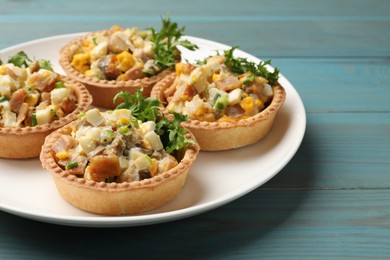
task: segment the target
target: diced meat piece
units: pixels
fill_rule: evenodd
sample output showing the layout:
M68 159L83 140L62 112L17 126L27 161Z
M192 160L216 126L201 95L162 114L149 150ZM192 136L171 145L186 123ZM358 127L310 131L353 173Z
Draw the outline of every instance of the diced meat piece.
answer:
M55 153L57 153L59 152L73 149L77 145L77 141L72 137L68 135L63 135L53 144L52 148Z
M37 72L40 68L39 61L36 61L32 62L29 66L30 72L32 73Z
M225 111L226 115L232 118L238 118L245 114L245 110L241 108L241 106L237 104L237 105L232 106L228 106Z
M43 92L41 95L41 102L46 102L47 104L51 104L51 94L48 92Z
M12 112L17 113L19 112L21 106L24 102L25 98L26 98L28 93L26 90L22 89L17 89L12 95L10 101L10 107Z
M86 175L94 181L101 182L99 181L104 181L108 178L119 176L121 172L119 157L115 156L96 156L91 158L90 159L90 163L88 167L86 169Z
M73 98L69 98L69 97L65 99L62 104L62 110L63 110L65 114L69 114L73 112L76 108L76 102Z
M146 76L144 72L143 71L143 66L140 64L135 64L134 66L127 71L126 71L125 75L128 80L133 80L145 77Z
M68 173L74 175L80 175L84 174L85 170L87 166L88 160L86 156L79 155L73 160L77 161L77 166L70 169L68 169ZM68 161L64 163L64 167L66 167L66 164Z
M142 180L147 179L152 177L151 172L149 170L145 169L142 169L138 171L139 179L140 180Z
M106 56L101 58L97 61L97 65L98 67L103 73L106 79L111 80L113 80L117 78L121 73L120 69L117 68L116 63L116 55L108 55Z
M221 74L220 78L216 81L216 84L218 88L224 91L230 91L241 87L241 82L237 77L229 75Z
M20 107L17 118L17 124L19 125L26 119L29 109L29 105L27 103L23 103Z
M119 53L123 51L126 51L131 47L126 44L126 36L123 32L119 31L116 31L118 32L113 33L109 39L108 46L109 51L111 51L115 53Z
M34 89L37 89L42 92L49 92L54 89L55 85L56 81L57 83L58 74L55 73L44 69L41 69L37 72L33 73L27 81L27 85Z
M147 55L147 53L141 49L137 49L139 48L135 49L134 48L133 56L138 59L145 63L151 58Z
M160 70L160 68L156 65L154 60L152 59L150 60L149 60L145 63L143 68L143 72L148 74L153 75L157 74Z
M158 172L165 172L174 167L178 165L176 158L169 154L165 154L164 158L161 162L158 167Z
M124 140L119 136L117 136L108 147L107 147L105 152L104 153L108 155L112 155L118 156L122 155L124 150L125 150L126 146L126 144Z

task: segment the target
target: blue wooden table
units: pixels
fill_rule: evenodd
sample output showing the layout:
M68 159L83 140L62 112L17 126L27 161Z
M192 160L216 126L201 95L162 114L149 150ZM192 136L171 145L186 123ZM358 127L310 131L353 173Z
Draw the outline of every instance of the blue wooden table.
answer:
M142 28L160 25L160 17L169 12L173 20L186 27L186 34L235 46L262 59L270 59L294 85L304 102L307 114L307 128L301 147L287 166L265 185L228 204L203 214L172 222L147 226L119 228L84 228L50 224L23 218L0 211L0 259L103 258L113 257L122 258L221 258L244 259L259 258L274 259L327 259L390 258L390 2L386 0L319 0L239 1L224 0L212 1L124 1L28 0L24 1L0 0L0 50L27 41L56 35L105 29L115 24L127 27L135 26Z

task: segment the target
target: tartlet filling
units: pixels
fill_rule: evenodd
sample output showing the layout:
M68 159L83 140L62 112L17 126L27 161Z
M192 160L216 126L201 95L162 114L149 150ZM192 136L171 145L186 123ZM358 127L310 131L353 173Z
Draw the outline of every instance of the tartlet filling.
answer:
M171 67L180 60L180 53L176 46L180 45L191 50L197 49L197 46L186 40L179 40L185 28L178 28L176 23L172 23L167 17L162 19L162 27L160 32L156 32L153 28L145 30L140 30L136 27L123 29L118 26L113 26L110 30L94 33L82 40L73 44L70 48L72 55L70 59L72 67L77 71L89 77L96 77L103 80L133 80L155 75L166 68Z
M119 109L111 111L102 112L95 108L86 112L74 127L70 135L63 135L53 144L52 148L59 165L70 173L88 180L92 180L98 182L129 182L141 180L153 177L162 173L176 166L178 162L176 158L165 151L159 135L155 132L157 124L153 121L142 122L133 117L130 109Z
M172 85L164 91L165 98L168 103L166 109L187 115L189 119L202 121L215 122L234 122L254 115L262 111L272 101L273 95L272 85L277 84L278 70L271 73L264 70L264 62L257 65L242 58L234 58L232 54L235 48L230 49L232 50L225 51L223 55L218 54L210 57L196 65L187 63L178 63L176 66L176 78Z
M73 112L77 106L77 101L73 86L61 80L60 75L54 72L48 61L44 60L35 61L27 65L28 58L22 51L16 55L10 58L10 61L24 59L23 65L17 62L2 64L0 66L0 127L21 127L41 125L52 122Z
M150 33L146 31L141 31L136 28L132 28L122 29L116 25L106 32L99 33L89 37L79 43L75 44L71 47L74 51L71 60L71 64L75 70L89 77L96 77L100 79L115 80L125 80L142 78L146 76L146 71L150 74L156 74L161 69L154 64L154 53Z

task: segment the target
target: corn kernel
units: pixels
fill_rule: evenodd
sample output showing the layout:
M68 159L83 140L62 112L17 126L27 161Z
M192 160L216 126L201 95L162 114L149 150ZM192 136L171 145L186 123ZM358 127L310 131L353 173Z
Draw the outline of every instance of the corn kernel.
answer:
M188 95L187 94L183 94L181 97L181 100L184 101L188 100Z
M130 119L128 118L122 118L118 120L118 124L127 125L131 124L130 123Z
M134 59L133 55L126 51L124 51L117 55L118 68L122 71L126 71L132 67L133 67L135 63L135 59Z
M91 40L87 39L87 40L81 43L80 47L83 52L88 52L95 47L94 43Z
M201 106L197 108L195 112L196 115L199 116L204 115L206 111L205 111L204 107Z
M60 160L65 160L70 158L70 155L67 151L63 150L61 151L57 153L56 152L56 157Z
M117 25L115 25L111 27L111 30L115 31L119 31L123 29L119 26Z
M184 64L182 63L177 63L175 66L176 74L179 75L182 73L183 73L184 69Z
M127 76L124 74L120 74L117 78L117 80L121 81L125 81L128 80Z
M245 111L248 114L252 112L254 108L255 102L253 98L249 96L241 100L240 105Z
M84 75L88 77L94 77L96 75L94 71L92 70L89 70L85 71Z
M6 73L7 69L5 65L4 64L0 66L0 75L6 75Z
M85 73L89 68L90 53L88 52L86 53L79 53L74 55L71 64L76 70L82 73Z
M158 169L158 163L156 159L154 158L152 158L151 161L152 163L150 171L152 176L152 177L156 176L158 172L157 173Z
M264 104L260 99L256 99L255 102L256 107L259 108L259 111L263 109L264 108Z
M217 82L219 80L220 76L219 74L213 74L212 78L213 82Z

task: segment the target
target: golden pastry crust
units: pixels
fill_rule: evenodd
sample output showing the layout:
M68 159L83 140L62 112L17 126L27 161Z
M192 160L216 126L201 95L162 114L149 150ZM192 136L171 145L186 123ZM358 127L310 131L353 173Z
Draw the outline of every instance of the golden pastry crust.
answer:
M175 198L182 188L186 180L189 169L194 162L199 151L199 146L196 144L190 145L184 152L183 158L180 160L178 165L166 172L148 179L140 181L117 183L113 183L97 182L80 178L70 174L67 170L63 170L56 162L52 149L52 145L63 135L69 135L72 130L73 123L54 132L47 137L40 156L43 168L47 169L51 174L58 190L65 200L76 207L88 212L104 215L128 215L135 214L150 210L162 206ZM187 138L194 138L189 132Z
M40 153L42 145L44 144L45 137L55 130L77 119L78 114L87 110L92 101L92 98L85 87L81 84L67 77L61 76L61 80L74 86L75 93L77 100L77 108L71 113L59 119L49 123L32 127L0 127L0 158L19 159L38 157Z
M93 105L112 109L124 100L119 99L116 104L113 103L113 99L118 92L124 91L133 93L138 89L143 88L143 95L148 97L154 84L172 72L172 69L165 69L156 75L133 80L102 80L98 78L87 76L73 68L71 64L71 60L75 50L72 50L72 46L96 35L108 32L108 30L104 30L102 31L97 31L74 39L61 49L59 62L65 73L71 78L80 82L86 86L93 98Z
M276 114L285 101L286 95L285 89L280 84L272 87L274 94L272 101L266 108L256 115L243 119L233 123L229 122L210 122L195 120L190 120L182 122L182 126L188 129L192 132L203 151L218 151L238 148L255 143L267 135L272 127ZM164 94L164 91L172 85L176 77L176 73L172 73L156 84L151 91L151 97L155 97L159 99L163 102L166 102Z

